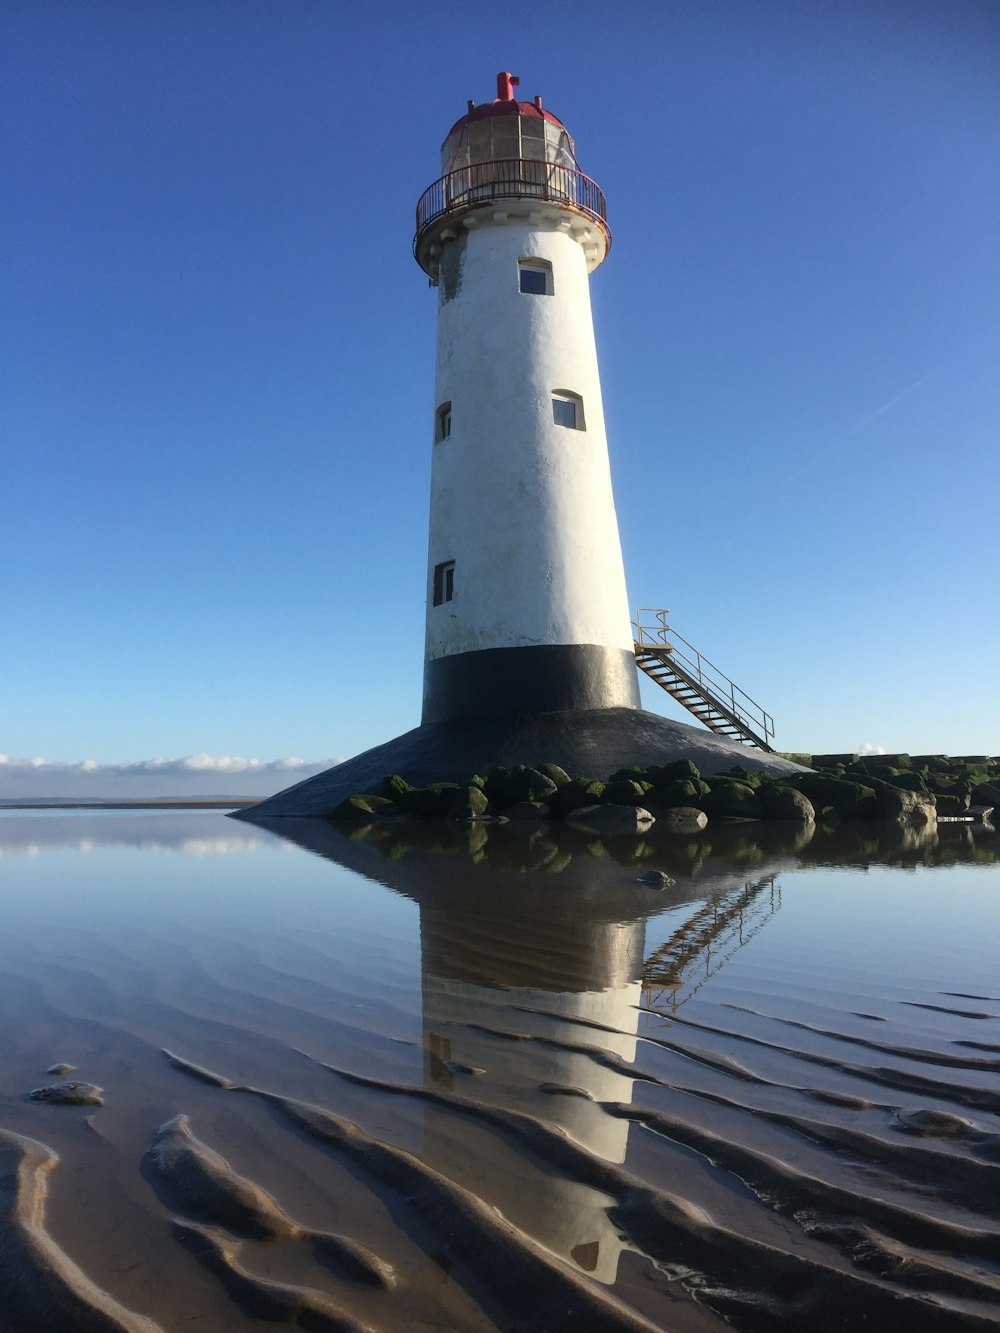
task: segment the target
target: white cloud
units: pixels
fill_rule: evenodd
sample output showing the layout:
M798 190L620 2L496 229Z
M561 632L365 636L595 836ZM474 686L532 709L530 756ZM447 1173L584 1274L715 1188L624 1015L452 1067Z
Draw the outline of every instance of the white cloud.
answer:
M312 761L289 757L266 761L256 758L199 753L181 757L163 757L113 764L101 764L91 758L78 762L47 761L39 757L20 758L0 754L0 801L64 798L91 799L234 797L263 797L343 761L341 757Z
M855 753L858 758L863 757L879 755L884 755L887 753L884 747L865 740L856 750Z

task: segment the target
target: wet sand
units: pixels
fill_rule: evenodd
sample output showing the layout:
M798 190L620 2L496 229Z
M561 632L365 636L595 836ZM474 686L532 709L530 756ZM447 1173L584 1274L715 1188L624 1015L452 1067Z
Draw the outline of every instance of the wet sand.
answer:
M207 813L0 817L5 926L0 951L0 1326L11 1333L111 1329L636 1330L994 1329L1000 1326L1000 993L1000 871L989 835L950 830L920 844L905 830L817 835L716 829L714 838L609 845L526 832L478 837L296 829L306 848ZM98 1090L100 1102L27 1095L71 1082ZM675 881L661 890L637 882L650 865Z

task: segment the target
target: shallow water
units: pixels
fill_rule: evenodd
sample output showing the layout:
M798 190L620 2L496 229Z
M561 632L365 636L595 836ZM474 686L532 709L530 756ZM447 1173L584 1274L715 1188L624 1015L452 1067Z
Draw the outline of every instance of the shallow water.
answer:
M700 837L608 841L516 829L385 826L348 837L314 821L282 821L283 836L210 812L0 813L0 1207L0 1327L11 1330L336 1328L493 1330L716 1329L997 1328L1000 1319L1000 834L946 823L933 833L863 824L809 835L773 826L713 827ZM103 1088L103 1105L64 1105L25 1094L70 1079ZM667 871L674 885L656 890L637 881L649 866Z

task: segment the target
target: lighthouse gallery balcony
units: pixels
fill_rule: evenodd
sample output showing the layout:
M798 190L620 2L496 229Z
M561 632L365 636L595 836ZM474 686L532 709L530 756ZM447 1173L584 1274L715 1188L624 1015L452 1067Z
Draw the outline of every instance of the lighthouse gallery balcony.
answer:
M605 196L598 185L576 168L548 161L513 158L485 161L463 166L442 176L424 191L417 204L413 253L421 267L433 277L435 266L435 243L443 222L461 217L486 204L504 200L532 200L570 210L598 227L604 236L603 257L610 245Z

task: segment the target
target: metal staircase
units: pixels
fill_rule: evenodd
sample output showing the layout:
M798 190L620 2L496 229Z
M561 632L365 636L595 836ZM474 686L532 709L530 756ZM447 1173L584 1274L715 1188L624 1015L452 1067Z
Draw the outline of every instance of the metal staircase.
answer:
M638 607L633 625L635 654L637 666L712 731L769 752L774 735L773 718L759 705L667 624L667 610Z

